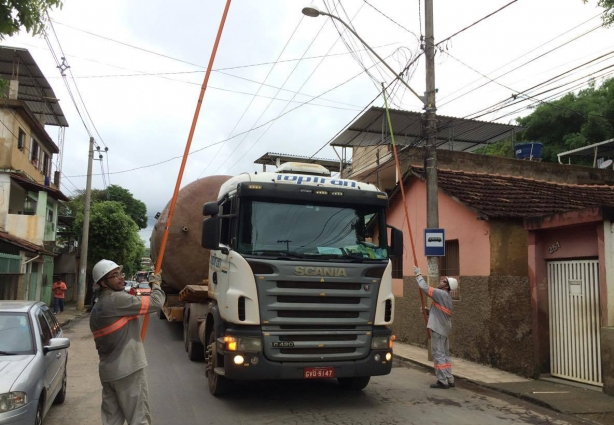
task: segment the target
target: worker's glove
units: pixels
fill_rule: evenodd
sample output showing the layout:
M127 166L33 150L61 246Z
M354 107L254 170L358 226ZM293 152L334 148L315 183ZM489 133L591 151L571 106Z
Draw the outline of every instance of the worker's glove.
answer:
M150 286L157 285L161 285L162 281L162 277L161 276L162 270L159 272L151 275L149 279Z
M414 266L414 272L415 276L421 275L422 274L420 268L416 266Z

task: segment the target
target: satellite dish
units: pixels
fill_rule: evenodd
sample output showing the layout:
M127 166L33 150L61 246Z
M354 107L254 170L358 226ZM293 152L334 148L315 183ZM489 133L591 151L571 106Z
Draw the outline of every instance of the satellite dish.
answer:
M609 167L612 166L613 162L613 160L609 159L604 161L599 165L599 168L604 169Z

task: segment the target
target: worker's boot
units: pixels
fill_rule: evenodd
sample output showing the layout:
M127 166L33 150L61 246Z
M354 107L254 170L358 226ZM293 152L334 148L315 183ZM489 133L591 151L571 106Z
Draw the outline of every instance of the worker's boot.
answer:
M445 389L449 389L449 385L448 384L444 384L438 380L435 384L431 384L430 387L431 388Z

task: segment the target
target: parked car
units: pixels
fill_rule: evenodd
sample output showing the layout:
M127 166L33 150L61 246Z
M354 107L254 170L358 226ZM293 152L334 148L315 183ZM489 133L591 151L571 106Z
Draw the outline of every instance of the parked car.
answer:
M142 282L132 287L129 293L132 295L151 295L152 290L151 289L150 285L146 282Z
M130 281L125 281L125 286L124 290L127 292L131 292L130 291L133 287L137 285L137 282L132 280L128 280Z
M62 404L66 398L67 380L67 366L69 339L64 337L60 325L45 303L34 301L0 301L0 424L23 425L41 425L52 404Z
M134 280L139 283L144 282L148 282L148 281L150 277L154 272L150 271L140 271L135 274Z

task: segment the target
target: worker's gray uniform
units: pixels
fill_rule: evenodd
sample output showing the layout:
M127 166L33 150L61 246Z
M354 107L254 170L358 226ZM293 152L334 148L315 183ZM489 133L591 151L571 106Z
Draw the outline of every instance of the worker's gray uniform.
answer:
M125 420L130 425L146 425L152 424L148 400L148 388L144 368L148 365L140 335L139 316L159 311L164 301L164 294L159 285L153 285L151 296L134 296L122 290L116 292L106 289L102 291L90 315L90 328L93 333L100 360L99 367L99 375L103 387L102 396L102 425L123 425Z
M437 379L443 384L454 384L454 379L451 370L451 362L449 350L449 343L448 336L451 330L452 300L448 291L435 288L429 286L421 275L417 275L416 280L421 290L432 299L432 306L429 313L429 317L427 326L431 331L431 345L435 371Z

